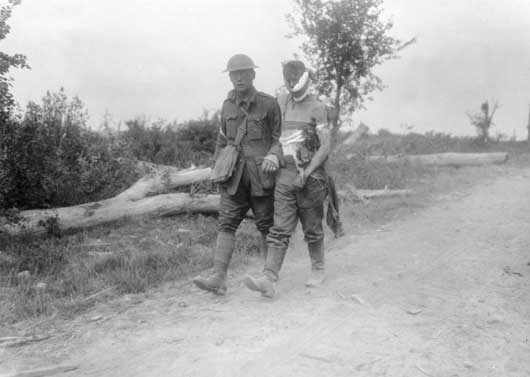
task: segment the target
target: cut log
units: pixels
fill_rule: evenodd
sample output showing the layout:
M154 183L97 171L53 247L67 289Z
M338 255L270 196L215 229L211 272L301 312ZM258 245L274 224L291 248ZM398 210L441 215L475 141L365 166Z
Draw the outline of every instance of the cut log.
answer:
M392 190L388 189L370 190L357 189L353 191L346 191L342 190L338 192L339 196L345 199L351 199L361 201L373 199L379 199L395 197L405 197L414 194L414 190L406 189Z
M155 195L165 193L171 189L203 181L209 179L211 172L210 168L199 169L195 168L181 170L168 166L153 166L154 171L146 175L125 191L111 199L74 206L44 210L34 210L22 211L20 215L24 220L17 224L10 223L4 219L0 218L0 234L4 233L12 235L17 235L23 232L38 234L46 232L45 222L51 218L56 218L58 227L62 231L88 227L115 221L129 216L146 215L158 215L171 213L200 212L210 213L217 212L217 203L220 199L217 195L206 197L194 197L184 193L162 195L149 197L149 195Z
M115 221L126 218L138 216L151 216L155 217L176 215L187 213L194 213L215 214L219 211L220 195L191 196L185 193L176 193L154 196L134 201L120 200L121 201L111 200L70 207L58 208L51 210L34 210L20 212L26 220L20 224L0 224L0 233L16 235L26 232L37 234L46 233L46 228L41 223L51 217L55 217L60 230L65 231L89 227ZM338 191L343 198L375 199L411 195L414 191L408 190L386 190L357 190L353 192Z
M131 201L138 200L150 195L156 195L162 193L166 193L171 189L207 180L209 180L211 173L211 168L205 168L201 169L193 168L178 171L176 168L167 167L163 167L145 176L138 181L131 187L114 198L116 200L129 200Z
M187 213L217 214L219 209L220 195L191 196L185 193L175 193L154 196L137 200L118 200L110 199L106 201L92 203L69 207L58 208L50 210L38 210L22 211L21 216L26 220L19 224L0 224L0 233L16 235L26 232L41 234L47 232L43 222L50 218L56 218L59 229L65 231L89 227L115 221L126 218L138 216L151 216L155 217L176 215ZM345 198L374 199L411 195L413 190L384 190L371 190L339 191L339 195Z
M365 199L374 199L394 197L403 197L412 195L415 191L408 189L399 189L395 190L383 189L378 190L356 190L357 195Z
M500 164L506 162L508 159L508 154L503 152L496 153L447 153L420 155L402 155L380 156L367 156L368 161L399 163L400 162L407 162L417 164L440 166L474 166L492 164Z
M4 223L0 224L0 233L16 235L26 232L37 234L41 234L46 232L45 222L50 218L56 218L59 229L63 231L94 226L119 220L125 218L143 215L158 216L172 215L184 213L218 213L220 195L191 196L186 193L174 193L154 196L136 200L126 200L118 197L98 202L69 207L58 208L47 210L36 210L22 211L20 215L26 220L18 224Z

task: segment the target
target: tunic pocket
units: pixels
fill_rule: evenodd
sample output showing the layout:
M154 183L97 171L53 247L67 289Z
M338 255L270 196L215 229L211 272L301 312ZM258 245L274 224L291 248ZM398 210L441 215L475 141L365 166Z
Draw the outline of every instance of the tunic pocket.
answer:
M264 119L265 119L266 114L253 114L249 116L247 130L248 140L259 140L263 138L263 128L265 123Z
M239 125L239 120L237 115L233 116L228 116L224 119L226 119L226 127L227 135L226 135L229 139L234 140L237 134L237 132Z

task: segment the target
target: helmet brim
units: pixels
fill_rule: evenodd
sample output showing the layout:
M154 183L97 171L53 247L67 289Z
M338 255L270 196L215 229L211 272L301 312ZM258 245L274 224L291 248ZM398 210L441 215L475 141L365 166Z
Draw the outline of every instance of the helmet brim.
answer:
M252 66L248 66L238 67L237 69L233 69L231 70L227 68L226 69L221 72L224 73L235 71L238 71L252 69L259 68L259 66L253 65Z

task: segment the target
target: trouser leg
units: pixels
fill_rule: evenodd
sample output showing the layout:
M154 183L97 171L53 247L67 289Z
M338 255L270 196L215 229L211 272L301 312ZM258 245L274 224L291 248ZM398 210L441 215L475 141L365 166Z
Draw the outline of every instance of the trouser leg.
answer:
M273 275L277 280L289 244L290 238L295 231L298 220L298 216L296 198L296 190L292 184L293 180L293 172L282 168L275 188L274 203L274 223L269 232L267 240L268 251L264 271Z
M275 284L278 279L291 235L294 233L298 219L296 205L296 199L292 185L289 184L290 172L282 168L276 184L274 199L274 224L271 228L267 236L267 250L264 269L261 276L256 278L249 276L245 277L244 282L249 289L260 292L263 296L271 298L275 295Z

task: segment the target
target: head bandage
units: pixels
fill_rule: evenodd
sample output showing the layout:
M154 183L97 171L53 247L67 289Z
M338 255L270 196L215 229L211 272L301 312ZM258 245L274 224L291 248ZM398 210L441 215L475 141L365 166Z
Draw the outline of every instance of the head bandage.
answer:
M297 96L294 95L294 93L301 91L306 85L308 83L309 79L309 72L305 71L295 86L291 89L291 93L293 93L293 100L296 102L300 102L301 101L309 94L309 90L310 90L309 86L301 93Z
M305 71L297 83L292 89L293 92L300 91L305 86L308 81L309 77L309 75L308 71Z

